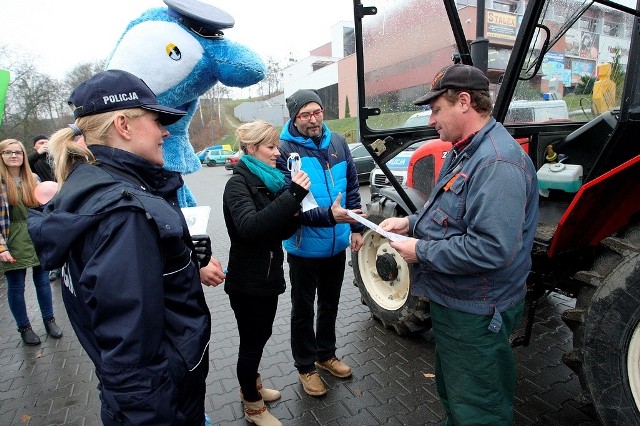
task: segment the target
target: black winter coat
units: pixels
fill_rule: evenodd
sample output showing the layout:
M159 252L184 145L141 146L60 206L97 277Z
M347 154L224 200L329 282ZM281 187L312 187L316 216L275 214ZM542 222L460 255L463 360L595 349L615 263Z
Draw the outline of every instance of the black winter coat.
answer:
M208 347L211 331L211 319L200 281L199 268L187 226L177 201L177 190L184 184L179 174L164 169L130 153L106 146L92 145L90 149L98 160L99 166L83 163L76 166L59 192L41 211L31 209L28 221L29 230L43 268L47 270L63 267L61 290L68 316L79 341L95 365L103 408L102 423L113 424L104 416L124 417L123 424L184 425L202 417L201 403L205 390L204 379L195 386L185 386L189 373L204 363L203 372L207 371Z
M284 255L281 242L294 234L299 225L299 218L295 214L300 211L300 204L308 192L297 185L292 185L289 189L282 192L277 196L269 191L261 179L251 172L243 161L239 161L235 167L233 175L226 184L223 197L223 213L231 244L229 255L228 271L224 289L228 293L262 296L282 294L286 287L283 267Z
M48 154L49 153L45 152L41 154L34 150L28 157L28 161L31 168L33 172L37 174L41 181L55 181L55 179L53 171L48 160Z

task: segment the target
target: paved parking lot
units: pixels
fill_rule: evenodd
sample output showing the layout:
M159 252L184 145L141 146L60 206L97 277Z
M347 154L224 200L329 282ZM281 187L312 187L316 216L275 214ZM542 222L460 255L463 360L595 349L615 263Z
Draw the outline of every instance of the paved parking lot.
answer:
M429 332L402 338L382 328L380 323L372 319L366 306L361 304L359 291L353 284L353 272L347 267L337 325L338 356L353 367L353 377L343 380L321 373L330 390L323 398L307 397L298 381L289 346L289 326L290 304L288 291L281 295L272 337L267 345L261 364L261 373L266 384L282 391L282 399L270 405L270 411L286 425L414 425L437 424L442 420L443 411L437 396L433 374L433 341ZM99 425L99 401L92 364L78 343L64 311L59 290L59 282L54 283L54 302L58 324L63 328L65 335L60 341L47 338L42 325L33 287L29 282L27 293L28 308L34 329L44 342L38 347L23 346L7 304L5 279L0 282L0 425ZM576 375L561 362L562 353L571 347L571 334L560 318L561 311L573 305L573 300L553 294L542 301L530 346L516 349L518 380L515 411L515 425L598 425L589 413L582 411L575 399L581 392ZM235 373L238 339L234 316L222 287L204 289L213 319L210 355L210 371L207 382L206 410L215 425L245 425ZM208 231L213 240L214 255L226 264L229 243L222 217L222 191L230 173L221 167L205 168L184 178L201 205L212 205ZM368 200L368 187L362 188L363 200Z

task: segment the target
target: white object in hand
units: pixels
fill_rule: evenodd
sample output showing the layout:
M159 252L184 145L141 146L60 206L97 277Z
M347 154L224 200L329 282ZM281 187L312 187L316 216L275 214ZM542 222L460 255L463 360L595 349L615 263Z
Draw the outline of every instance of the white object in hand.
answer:
M292 175L296 173L301 170L301 160L299 154L295 152L294 152L289 155L287 166L288 170L292 173Z
M290 172L293 175L301 170L301 159L299 154L295 152L291 152L289 156L287 163L287 167ZM314 208L318 207L317 202L310 191L303 200L302 205L302 211L305 212Z
M351 210L347 210L347 214L368 228L378 233L384 237L394 242L401 241L408 239L406 236L386 231L376 224L355 213Z

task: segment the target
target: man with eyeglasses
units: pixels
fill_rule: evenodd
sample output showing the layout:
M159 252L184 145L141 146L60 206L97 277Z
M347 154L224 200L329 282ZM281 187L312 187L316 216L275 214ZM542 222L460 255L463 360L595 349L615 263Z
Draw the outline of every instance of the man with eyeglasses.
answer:
M290 116L281 133L280 157L276 165L285 175L288 185L291 181L291 173L287 168L290 154L299 153L301 168L309 175L311 182L310 192L318 206L301 211L301 226L293 236L284 242L290 274L292 311L291 316L291 344L294 363L305 392L312 396L322 396L328 391L315 368L320 368L339 378L346 378L352 376L352 369L336 356L336 338L335 327L346 260L346 248L350 246L352 251L358 251L362 245L362 226L347 214L347 208L361 215L361 204L357 174L347 143L341 135L331 132L323 122L324 114L322 102L316 90L303 89L294 93L285 100ZM316 327L314 332L314 305L316 292L318 297Z

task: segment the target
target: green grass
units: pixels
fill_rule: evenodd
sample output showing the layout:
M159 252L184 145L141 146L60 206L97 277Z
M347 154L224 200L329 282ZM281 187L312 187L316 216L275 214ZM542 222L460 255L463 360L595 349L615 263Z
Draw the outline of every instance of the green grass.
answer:
M583 94L579 95L568 95L563 97L563 100L567 103L567 107L569 112L583 109L584 108L591 108L592 96L591 94Z
M331 120L326 120L325 123L331 131L337 133L341 135L346 139L348 143L356 142L357 132L357 117L348 117L350 118Z
M227 144L232 146L234 150L238 150L235 137L235 129L242 123L234 116L233 111L235 107L242 103L249 101L249 99L233 100L223 99L223 113L227 116L223 120L224 132L227 136L224 137L217 143L222 145ZM368 121L368 125L375 129L387 129L400 127L409 117L418 111L405 111L407 112L387 113L372 117ZM342 135L348 143L352 143L357 142L357 137L358 133L357 128L358 124L356 116L342 119L330 120L324 121L331 131ZM282 126L278 126L276 130L281 131Z

